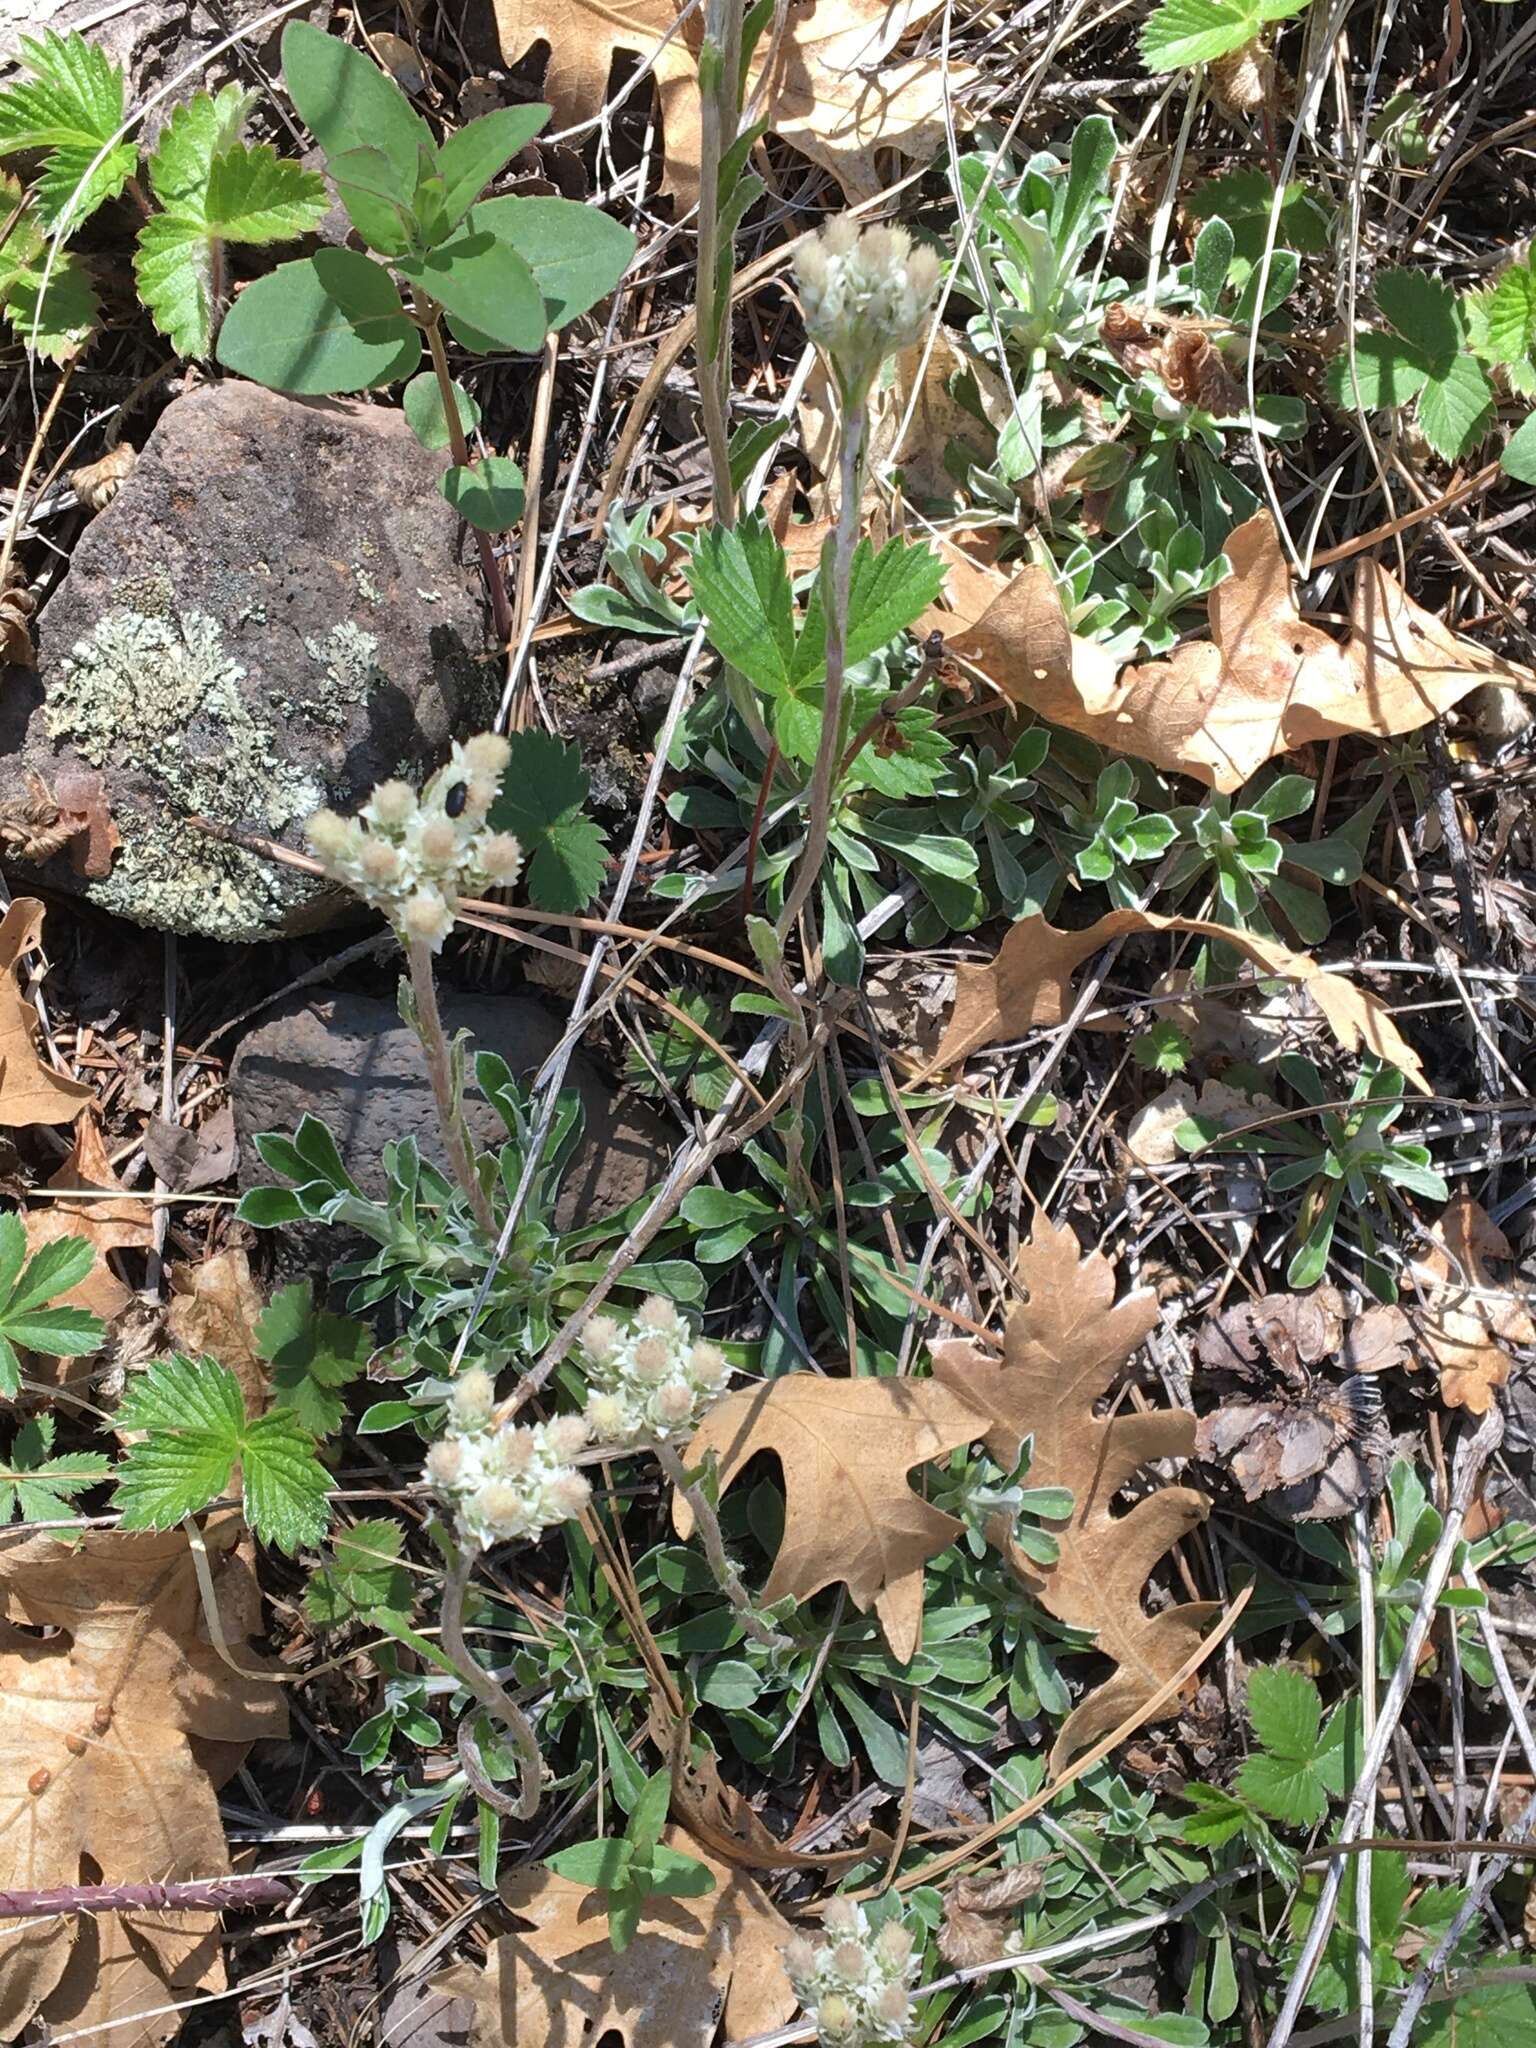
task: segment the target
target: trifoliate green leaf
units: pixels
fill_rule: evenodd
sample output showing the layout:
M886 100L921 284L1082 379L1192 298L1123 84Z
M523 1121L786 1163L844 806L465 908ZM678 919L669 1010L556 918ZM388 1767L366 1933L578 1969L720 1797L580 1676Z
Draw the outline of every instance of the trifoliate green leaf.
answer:
M81 259L61 247L54 247L35 206L30 201L21 209L0 249L0 308L21 343L37 355L62 364L78 353L100 324L97 296ZM22 187L14 180L0 173L0 216L9 218L22 201Z
M1419 426L1431 447L1448 460L1459 458L1485 438L1494 418L1495 394L1483 368L1470 354L1457 354L1443 374L1427 380L1420 394L1417 412Z
M1512 265L1486 294L1478 295L1491 359L1500 363L1512 363L1536 351L1536 270L1527 262Z
M29 1523L66 1519L74 1513L73 1496L107 1476L111 1466L106 1458L88 1453L71 1453L50 1457L55 1433L54 1417L45 1413L23 1425L16 1434L8 1456L0 1457L0 1526L18 1518Z
M743 519L734 530L710 525L695 543L688 557L687 575L692 594L704 619L710 644L723 659L771 697L787 688L793 669L796 637L792 587L784 551L759 514Z
M1279 1667L1260 1667L1251 1673L1248 1686L1248 1711L1263 1751L1244 1760L1234 1781L1237 1792L1274 1818L1298 1826L1312 1825L1327 1809L1328 1793L1319 1768L1321 1701L1316 1686L1304 1675Z
M1331 360L1325 378L1331 398L1341 408L1375 411L1400 407L1420 391L1428 374L1428 364L1412 347L1390 332L1376 330L1355 336L1353 365L1348 350Z
M47 152L32 190L44 223L51 228L64 219L73 228L124 188L137 163L137 150L130 141L112 141L125 120L125 75L104 50L73 31L65 37L46 30L40 39L21 38L20 61L33 75L0 92L0 158L35 149Z
M929 547L894 538L877 551L868 540L859 542L852 563L845 656L849 667L886 647L935 602L944 585L945 566ZM826 672L825 631L820 579L812 589L796 650L792 682L797 689L822 681Z
M1377 274L1373 295L1383 316L1411 346L1433 375L1442 374L1461 347L1463 336L1455 295L1442 281L1419 269L1388 269Z
M398 1524L383 1519L364 1521L336 1537L332 1561L313 1573L305 1592L305 1605L310 1618L321 1626L336 1626L382 1613L408 1614L411 1603L411 1576L398 1562L404 1535Z
M16 1347L58 1357L81 1356L99 1347L105 1333L102 1321L89 1311L74 1307L48 1305L53 1298L79 1283L91 1269L95 1255L87 1241L72 1237L52 1240L27 1262L25 1229L15 1211L0 1216L0 1394L13 1398L20 1388L21 1364Z
M174 1357L156 1363L130 1387L115 1417L120 1429L147 1433L126 1452L114 1500L128 1529L168 1528L186 1515L197 1513L229 1489L236 1464L240 1464L245 1517L258 1537L291 1553L320 1539L327 1525L328 1474L315 1456L313 1440L290 1411L279 1407L248 1421L240 1388L232 1372L212 1360Z
M1536 484L1536 413L1532 413L1519 427L1506 446L1501 457L1501 466L1506 474L1528 484Z
M565 913L579 912L599 893L606 865L606 837L601 828L583 813L590 785L577 748L541 731L511 734L512 755L489 819L495 830L514 832L523 848L528 895L535 907Z
M313 228L325 214L324 180L296 162L279 158L269 146L248 147L238 140L250 99L238 87L227 87L217 97L201 94L172 117L150 166L151 183L165 211L151 217L140 231L135 267L140 296L155 323L182 356L207 356L224 287L222 252L224 243L265 244L290 239Z
M1208 62L1235 52L1254 40L1265 25L1301 12L1308 0L1164 0L1141 30L1141 58L1149 71L1162 72Z
M1526 1980L1522 1965L1529 1967L1525 1955L1513 1954L1481 1964L1467 1974L1470 1981L1457 1983L1449 1999L1433 1998L1427 2008L1417 2037L1421 2048L1536 2048L1536 1986Z
M273 1404L290 1409L306 1430L319 1440L340 1427L344 1410L338 1390L363 1374L374 1346L371 1333L364 1324L315 1308L309 1282L301 1282L280 1290L254 1324L256 1353L269 1363Z

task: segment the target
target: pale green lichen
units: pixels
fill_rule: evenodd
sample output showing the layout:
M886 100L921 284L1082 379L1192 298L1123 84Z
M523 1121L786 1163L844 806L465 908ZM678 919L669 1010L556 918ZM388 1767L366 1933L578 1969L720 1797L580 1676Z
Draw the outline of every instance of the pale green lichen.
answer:
M45 716L49 734L92 763L141 772L165 792L167 802L155 817L126 830L110 876L89 886L91 901L142 923L231 940L269 936L291 910L315 892L312 880L213 838L189 822L195 816L264 836L277 833L323 804L325 792L315 780L279 757L272 729L257 718L240 687L246 672L226 651L219 622L196 610L161 615L124 607L107 613L59 666L47 689Z
M349 620L335 625L323 641L307 635L304 644L309 657L325 672L325 692L301 707L309 716L340 727L352 706L364 703L384 675L377 661L379 640Z

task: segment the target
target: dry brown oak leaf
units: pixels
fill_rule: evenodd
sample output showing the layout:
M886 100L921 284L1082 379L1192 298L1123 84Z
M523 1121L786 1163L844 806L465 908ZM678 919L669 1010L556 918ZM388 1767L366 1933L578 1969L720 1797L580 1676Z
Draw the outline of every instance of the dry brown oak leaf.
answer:
M23 1214L23 1224L30 1253L61 1237L81 1237L91 1244L98 1258L85 1279L57 1298L60 1302L90 1310L109 1323L134 1300L133 1292L112 1272L105 1255L116 1250L147 1250L153 1243L153 1205L147 1197L124 1190L109 1161L95 1113L80 1121L70 1154L48 1182L49 1189L61 1191L57 1198L33 1204Z
M692 1468L713 1452L722 1494L752 1456L770 1450L781 1460L786 1498L785 1533L761 1599L769 1605L784 1597L805 1601L829 1584L841 1580L861 1613L874 1609L894 1658L907 1664L921 1645L924 1564L957 1539L963 1525L921 1499L906 1481L909 1470L973 1440L985 1431L988 1417L958 1392L930 1381L878 1378L841 1379L796 1373L729 1394L712 1409L687 1449L686 1462ZM686 1539L695 1519L685 1498L674 1494L674 1526Z
M1440 1374L1440 1395L1447 1407L1464 1407L1474 1415L1486 1414L1497 1390L1507 1382L1512 1363L1508 1347L1536 1345L1536 1331L1529 1296L1497 1278L1488 1262L1511 1260L1512 1246L1480 1205L1463 1191L1457 1195L1430 1233L1431 1247L1411 1260L1410 1270L1420 1295L1414 1320L1422 1347Z
M674 1826L662 1836L667 1845L704 1863L715 1877L715 1890L696 1898L651 1897L631 1945L619 1955L610 1946L605 1895L541 1868L518 1872L501 1882L503 1903L531 1929L499 1938L484 1970L459 1965L436 1980L436 1988L474 2003L469 2048L573 2048L616 2033L629 2048L708 2048L722 2022L725 2037L736 2041L780 2025L798 2005L782 1967L780 1951L791 1931L753 1879L712 1859L691 1837Z
M1185 1409L1097 1416L1095 1405L1158 1320L1155 1291L1141 1288L1116 1302L1116 1269L1102 1253L1083 1255L1070 1225L1054 1226L1041 1216L1015 1264L1015 1278L1023 1298L1009 1311L1001 1359L966 1340L934 1345L934 1376L993 1417L985 1442L993 1459L1011 1471L1025 1436L1033 1436L1029 1484L1069 1489L1075 1502L1070 1520L1050 1527L1060 1549L1057 1563L1041 1568L1010 1548L1010 1562L1048 1613L1096 1635L1096 1647L1119 1668L1079 1703L1060 1729L1051 1757L1052 1770L1138 1714L1197 1648L1204 1622L1219 1609L1215 1603L1189 1602L1150 1616L1142 1607L1143 1588L1158 1560L1209 1513L1206 1496L1188 1487L1163 1487L1117 1514L1115 1496L1148 1463L1192 1454L1197 1418Z
M0 921L0 1127L18 1128L36 1124L62 1124L73 1120L92 1097L92 1088L47 1065L38 1053L39 1017L31 1001L23 995L15 971L22 956L40 942L45 906L34 898L16 898Z
M788 0L778 6L758 46L749 76L749 98L771 130L833 175L851 202L873 197L885 184L875 156L882 147L922 161L943 145L945 92L958 93L976 74L957 64L945 72L936 55L903 59L892 55L902 38L936 10L941 0ZM625 0L620 6L595 0L494 0L498 34L505 59L514 64L539 40L551 47L543 85L557 131L595 120L605 101L614 52L632 53L650 62L660 99L664 136L662 187L686 208L698 200L701 120L697 64L703 10L679 8L672 0Z
M1272 940L1199 919L1165 916L1128 909L1109 912L1087 928L1066 932L1053 927L1042 914L1023 918L1009 929L993 961L957 968L955 1002L929 1071L941 1070L982 1048L1063 1022L1074 1006L1072 976L1083 962L1115 938L1143 932L1185 932L1220 940L1251 960L1264 976L1279 976L1301 986L1323 1014L1340 1045L1347 1051L1369 1050L1403 1074L1420 1092L1431 1092L1418 1055L1400 1034L1387 1007L1372 993L1322 967L1310 955L1293 951ZM1085 1028L1123 1029L1122 1019L1105 1017Z
M187 1536L180 1529L151 1535L89 1529L72 1544L41 1535L0 1540L0 1890L213 1878L231 1869L215 1791L243 1761L253 1740L287 1733L282 1687L235 1675L208 1638ZM110 2028L110 2048L163 2043L179 2030L182 2014L130 2020L193 1993L224 1988L217 1914L140 1912L0 1922L0 2040L12 2040L35 2014L62 2032ZM242 1526L231 1517L206 1529L224 1634L238 1660L253 1670L262 1662L244 1643L260 1619L249 1563L235 1549ZM45 1640L24 1630L55 1628Z
M1301 618L1277 528L1265 512L1237 527L1224 544L1233 572L1208 597L1211 640L1186 644L1166 659L1121 669L1106 648L1071 633L1049 572L1027 565L979 617L948 636L951 651L978 667L1008 699L1106 746L1231 793L1272 757L1307 743L1348 734L1398 735L1422 727L1480 685L1494 682L1519 689L1536 689L1536 677L1463 639L1414 602L1380 564L1364 564L1357 581L1351 631L1343 644Z

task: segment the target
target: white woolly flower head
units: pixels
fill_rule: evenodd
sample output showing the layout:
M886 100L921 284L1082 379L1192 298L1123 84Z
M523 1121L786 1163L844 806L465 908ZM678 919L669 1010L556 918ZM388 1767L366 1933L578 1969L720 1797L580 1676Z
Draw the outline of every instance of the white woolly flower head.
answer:
M421 942L437 953L451 932L460 900L490 888L512 886L522 870L522 851L514 835L490 829L489 818L510 754L509 742L501 735L486 732L453 746L449 759L418 792L399 778L379 783L352 820L325 809L312 815L306 826L306 838L325 871L391 920L403 943Z
M622 1446L692 1435L704 1414L724 1389L731 1368L717 1345L695 1338L672 1302L653 1295L642 1304L633 1327L626 1330L610 1317L593 1317L581 1339L593 1391L585 1411L595 1436Z
M450 1401L447 1432L427 1453L426 1474L435 1491L453 1509L460 1539L482 1550L504 1541L539 1538L551 1526L582 1514L590 1499L590 1484L573 1464L591 1434L585 1418L567 1415L524 1428L494 1421L494 1387L488 1374L476 1367L460 1376Z
M933 250L914 243L905 229L894 225L860 229L853 217L843 214L799 247L793 262L807 333L829 357L847 399L862 401L885 359L918 339L939 283L940 263Z
M817 1944L798 1934L783 1947L783 1963L792 1986L816 2026L819 2040L827 2048L873 2048L873 2044L905 2043L911 2020L911 1988L920 1964L911 1933L900 1919L891 1919L876 1930L862 1907L843 1897L831 1900L824 1915L825 1938Z

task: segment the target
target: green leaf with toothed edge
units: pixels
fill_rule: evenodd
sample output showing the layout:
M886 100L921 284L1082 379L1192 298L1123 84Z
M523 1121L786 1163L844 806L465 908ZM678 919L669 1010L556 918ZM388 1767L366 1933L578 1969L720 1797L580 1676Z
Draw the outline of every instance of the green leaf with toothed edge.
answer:
M137 149L131 141L114 141L125 117L125 74L104 51L73 31L63 37L48 29L39 39L22 37L19 48L21 65L32 74L0 92L0 158L26 151L45 151L41 170L32 185L33 198L45 225L77 227L102 204L122 192L137 165Z
M1140 51L1146 69L1161 73L1211 61L1233 53L1254 40L1267 23L1285 19L1303 10L1308 0L1163 0L1141 30Z

